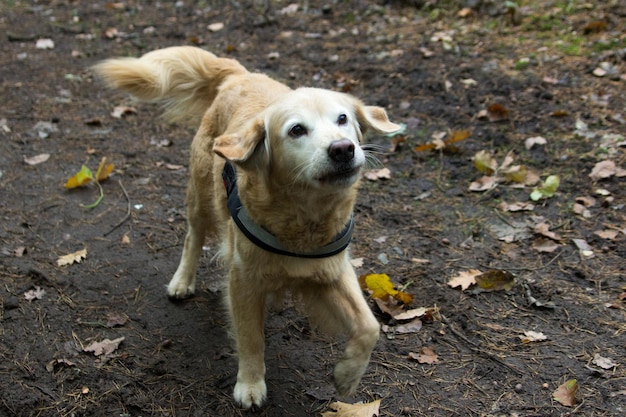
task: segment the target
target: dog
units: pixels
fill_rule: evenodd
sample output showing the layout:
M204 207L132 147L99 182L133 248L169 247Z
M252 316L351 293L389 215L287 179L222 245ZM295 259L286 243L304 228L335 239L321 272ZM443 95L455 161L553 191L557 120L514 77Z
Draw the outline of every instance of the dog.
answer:
M226 298L238 356L238 373L233 395L237 404L242 408L260 407L266 399L264 352L264 318L268 299L288 292L301 301L312 323L331 331L348 333L345 349L333 372L336 389L343 396L354 393L366 368L379 335L379 325L363 296L347 248L354 224L353 213L358 186L367 155L362 146L364 132L392 133L400 127L391 122L383 108L366 105L351 95L318 88L291 88L263 74L250 72L235 60L218 57L202 48L183 46L155 50L140 57L104 60L93 68L109 87L125 91L141 101L162 103L168 120L200 125L191 145L190 176L187 192L187 214L188 228L179 265L166 290L170 299L183 299L194 294L198 264L206 233L216 233L221 241L220 254L228 270Z

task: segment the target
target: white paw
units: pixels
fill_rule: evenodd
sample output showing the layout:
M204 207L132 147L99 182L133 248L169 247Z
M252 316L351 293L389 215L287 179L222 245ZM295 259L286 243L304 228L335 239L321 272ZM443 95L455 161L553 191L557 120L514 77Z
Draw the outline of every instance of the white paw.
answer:
M334 383L338 393L342 396L347 396L353 394L356 390L361 378L365 371L369 360L358 360L353 358L351 359L341 359L336 365L334 371Z
M169 298L176 299L183 299L188 297L194 294L195 290L195 280L189 284L189 280L179 278L178 275L175 275L170 282L167 287L167 293Z
M266 398L267 390L265 381L262 379L253 383L236 382L233 395L235 400L238 405L245 409L248 409L254 406L259 407L262 405Z

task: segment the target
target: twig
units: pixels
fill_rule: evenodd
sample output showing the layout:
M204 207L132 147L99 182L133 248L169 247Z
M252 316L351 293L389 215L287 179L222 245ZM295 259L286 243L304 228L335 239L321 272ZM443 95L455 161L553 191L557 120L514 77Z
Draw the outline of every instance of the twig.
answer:
M470 340L453 326L453 324L449 321L445 315L441 314L441 317L444 323L448 325L448 327L452 332L456 336L468 344L470 349L478 353L482 354L492 360L508 368L513 371L519 375L523 375L523 372L515 367L505 362L493 354L485 350L480 347L474 342Z
M118 182L127 200L127 212L123 219L110 229L109 231L105 232L103 236L107 236L119 227L130 218L131 212L131 202L128 194L126 190L121 181L122 180L118 180Z

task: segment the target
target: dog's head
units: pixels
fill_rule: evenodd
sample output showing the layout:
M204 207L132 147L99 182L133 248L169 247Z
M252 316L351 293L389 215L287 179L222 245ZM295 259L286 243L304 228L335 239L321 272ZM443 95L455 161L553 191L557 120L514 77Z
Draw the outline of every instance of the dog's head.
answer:
M337 187L351 186L357 181L365 162L365 154L361 146L364 133L370 130L380 133L390 133L399 129L398 125L390 122L383 108L363 105L358 99L346 94L316 88L301 88L280 96L260 115L243 126L236 133L223 135L215 138L214 151L224 158L237 164L245 170L255 166L272 172L272 178L281 179L284 184L300 184L319 187L330 185Z

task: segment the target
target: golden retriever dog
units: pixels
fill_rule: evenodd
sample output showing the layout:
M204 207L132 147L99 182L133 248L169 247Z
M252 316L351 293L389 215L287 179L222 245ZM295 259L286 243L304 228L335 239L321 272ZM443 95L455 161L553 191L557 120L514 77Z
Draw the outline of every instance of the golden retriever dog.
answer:
M365 105L350 95L317 88L292 89L262 74L249 72L235 60L220 58L197 47L170 47L148 53L140 58L109 59L95 66L95 71L110 87L123 90L141 100L162 103L169 120L198 123L199 127L191 145L190 172L187 195L188 228L180 263L167 288L169 298L180 299L193 295L196 284L196 271L207 232L215 232L221 241L220 254L228 271L227 300L238 357L238 372L233 398L243 408L260 407L266 398L264 351L264 318L268 299L289 293L301 302L312 323L333 331L344 331L348 337L343 355L334 368L334 382L339 395L353 394L365 370L379 335L379 325L364 299L347 250L353 226L353 211L358 185L367 156L361 145L365 131L391 133L400 127L390 122L384 109Z

